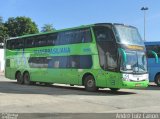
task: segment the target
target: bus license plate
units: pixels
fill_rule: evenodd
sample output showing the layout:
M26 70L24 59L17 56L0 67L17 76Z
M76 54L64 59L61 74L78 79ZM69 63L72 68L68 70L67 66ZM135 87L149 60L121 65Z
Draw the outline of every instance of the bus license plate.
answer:
M142 85L140 84L135 84L135 87L140 87Z
M143 77L140 75L133 75L133 77L138 78Z

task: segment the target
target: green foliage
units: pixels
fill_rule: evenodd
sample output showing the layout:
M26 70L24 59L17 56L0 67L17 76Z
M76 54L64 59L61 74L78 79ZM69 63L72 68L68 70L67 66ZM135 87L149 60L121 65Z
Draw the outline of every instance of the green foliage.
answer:
M56 30L55 29L52 24L46 24L42 27L42 31L40 32L48 32Z
M0 38L1 40L8 36L7 32L8 32L7 26L6 28L4 25L0 25Z
M34 24L36 23L32 21L31 18L25 17L19 17L13 18L15 17L10 17L6 23L5 24L5 25L8 29L8 34L10 37L23 36L21 35L31 34L38 33L39 31L36 24Z
M8 33L8 28L4 26L3 19L0 15L0 43L3 43L5 38L8 37L8 36L7 31Z
M3 19L0 15L0 25L3 23Z

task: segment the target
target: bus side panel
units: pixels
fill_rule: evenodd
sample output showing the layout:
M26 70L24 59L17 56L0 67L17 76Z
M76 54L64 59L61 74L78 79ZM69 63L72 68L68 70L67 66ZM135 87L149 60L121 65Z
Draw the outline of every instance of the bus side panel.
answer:
M96 86L99 87L106 87L107 86L107 82L106 78L105 73L103 70L99 69L98 71L97 69L98 73L96 77Z
M106 73L107 87L110 88L121 88L122 86L122 74L117 72L111 72L107 71Z
M78 85L79 81L78 78L79 80L79 73L78 69L69 69L65 71L65 75L62 75L62 79L63 78L67 80L65 82L69 84L74 84Z
M97 55L92 55L93 63L93 68L92 66L93 72L92 70L93 73L91 74L94 74L96 82L96 86L99 87L106 87L107 86L107 82L105 74L106 74L106 71L102 70L102 68L100 66L99 60L99 56Z
M10 78L10 67L5 67L5 76L6 78Z
M47 71L45 75L45 80L48 80L45 82L59 83L65 83L63 77L62 76L64 75L61 75L65 73L64 72L62 69L57 69L59 68L55 69L47 69ZM66 79L66 78L65 77L65 79Z
M17 65L14 60L13 58L11 59L10 60L10 79L15 79L15 74L17 69L16 66Z
M31 68L27 70L26 68L26 71L29 71L30 76L30 80L33 81L42 81L43 80L43 76L42 73L41 68Z
M155 58L148 58L148 66L149 76L149 80L150 82L154 82L154 81L156 74L160 72L160 60L159 63L157 63L155 62Z

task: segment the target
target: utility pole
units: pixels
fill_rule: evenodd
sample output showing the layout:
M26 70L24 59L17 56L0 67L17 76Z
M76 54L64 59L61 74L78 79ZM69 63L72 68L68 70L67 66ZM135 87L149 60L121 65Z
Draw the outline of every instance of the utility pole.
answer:
M146 30L146 10L148 10L148 7L142 7L141 10L144 11L144 41L146 41L146 34L145 36Z

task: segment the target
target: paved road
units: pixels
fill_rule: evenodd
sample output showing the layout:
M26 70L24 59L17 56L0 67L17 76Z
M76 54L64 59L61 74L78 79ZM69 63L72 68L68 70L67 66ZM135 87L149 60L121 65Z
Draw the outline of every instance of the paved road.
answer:
M32 86L20 85L13 81L7 79L2 76L0 76L0 112L25 113L87 113L93 113L126 112L160 112L160 87L157 87L153 85L145 89L123 89L116 93L112 93L109 89L104 89L97 92L92 93L90 92L86 92L83 87L72 87L65 85L60 85L44 86L40 85Z

